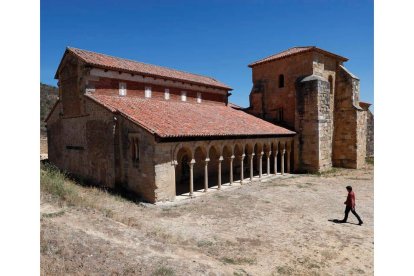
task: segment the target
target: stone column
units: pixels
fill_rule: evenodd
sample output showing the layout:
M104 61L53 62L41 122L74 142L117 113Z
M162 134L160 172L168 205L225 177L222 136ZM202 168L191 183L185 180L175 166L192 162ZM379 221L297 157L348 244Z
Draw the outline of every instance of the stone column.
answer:
M220 158L218 160L218 190L222 189L221 188L221 162L223 161L223 157L221 155Z
M244 165L243 161L245 156L245 154L242 154L240 157L240 163L241 165L240 170L241 168L240 173L240 184L243 184L244 174Z
M208 162L211 160L208 158L206 158L205 163L205 170L204 174L205 172L204 185L204 192L207 192L208 188Z
M191 162L188 163L190 167L190 190L189 194L191 198L193 195L194 186L193 185L193 167L195 163L195 160L193 159L192 158Z
M287 173L290 173L290 153L291 153L289 149L287 152L287 157L286 155L287 159Z
M271 175L270 174L270 159L271 151L270 151L266 153L267 161L267 176Z
M262 176L262 162L263 152L260 152L258 156L259 160L259 177L261 180Z
M233 161L235 157L233 154L230 158L230 179L229 184L232 185L233 181Z
M277 168L278 170L277 166L277 163L278 151L275 151L274 156L274 171L276 176L277 174Z
M281 153L281 174L284 175L284 156L286 151L284 148Z
M253 153L249 155L250 169L250 181L253 181L253 159L255 154Z

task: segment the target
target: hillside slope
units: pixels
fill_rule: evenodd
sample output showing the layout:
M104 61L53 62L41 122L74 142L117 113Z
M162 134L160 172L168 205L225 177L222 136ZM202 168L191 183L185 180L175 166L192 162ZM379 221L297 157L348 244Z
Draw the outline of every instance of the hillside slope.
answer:
M57 100L58 98L58 88L56 87L41 83L40 84L40 127L41 135L44 136L46 135L46 129L44 120Z

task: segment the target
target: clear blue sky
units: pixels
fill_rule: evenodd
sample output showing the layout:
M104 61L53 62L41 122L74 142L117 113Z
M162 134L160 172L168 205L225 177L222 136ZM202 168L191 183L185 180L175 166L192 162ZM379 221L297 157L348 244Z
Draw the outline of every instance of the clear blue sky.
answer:
M57 85L53 77L66 46L70 46L205 75L213 77L229 85L234 89L230 101L245 107L249 105L248 95L251 89L251 69L246 66L251 62L292 47L314 45L349 58L345 66L361 79L361 100L373 102L373 1L359 0L267 1L218 1L214 0L204 1L81 1L75 0L69 1L41 0L41 82L48 84Z

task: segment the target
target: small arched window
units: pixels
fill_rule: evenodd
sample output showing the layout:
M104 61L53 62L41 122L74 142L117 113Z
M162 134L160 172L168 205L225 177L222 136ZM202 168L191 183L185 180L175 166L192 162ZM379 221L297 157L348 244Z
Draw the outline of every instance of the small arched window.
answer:
M333 83L333 77L330 75L328 79L330 86L330 93L332 96L333 92L333 88L334 90Z
M279 88L283 88L285 84L284 77L283 73L282 75L281 73L279 76Z

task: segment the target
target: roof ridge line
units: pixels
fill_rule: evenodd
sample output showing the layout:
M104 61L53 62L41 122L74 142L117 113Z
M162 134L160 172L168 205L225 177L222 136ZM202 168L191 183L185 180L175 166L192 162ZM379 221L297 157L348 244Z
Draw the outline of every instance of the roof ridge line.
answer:
M70 50L75 49L73 50L78 50L92 53L102 55L113 58L118 59L120 59L128 61L142 64L152 66L168 69L174 71L180 72L192 75L199 76L211 79L215 81L220 82L212 77L200 74L194 73L189 72L187 71L176 69L170 67L164 66L148 63L143 62L127 58L119 57L112 55L97 52L79 48L67 46L67 49Z
M296 48L308 48L312 49L317 47L315 46L294 46L292 47L291 47L285 50L277 52L277 53L272 54L260 59L261 60L254 61L249 63L249 65L250 65L261 62L262 61L271 57L279 54L285 52L289 51Z

